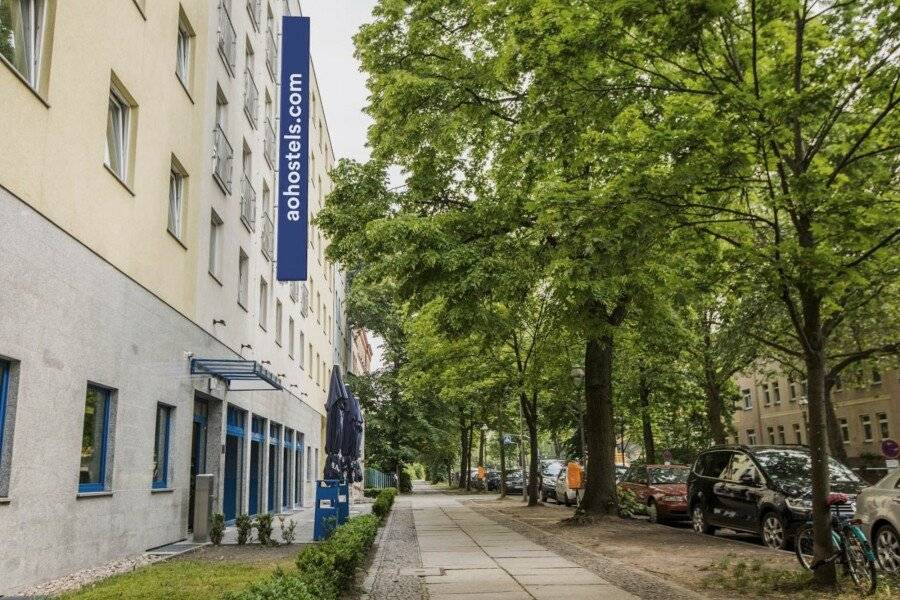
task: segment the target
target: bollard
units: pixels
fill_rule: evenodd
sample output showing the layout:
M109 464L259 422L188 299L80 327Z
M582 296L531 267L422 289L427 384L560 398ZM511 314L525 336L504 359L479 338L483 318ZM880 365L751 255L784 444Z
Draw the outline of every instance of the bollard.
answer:
M196 543L205 543L209 541L209 535L213 510L214 494L213 492L215 476L212 474L197 474L195 479L193 541Z

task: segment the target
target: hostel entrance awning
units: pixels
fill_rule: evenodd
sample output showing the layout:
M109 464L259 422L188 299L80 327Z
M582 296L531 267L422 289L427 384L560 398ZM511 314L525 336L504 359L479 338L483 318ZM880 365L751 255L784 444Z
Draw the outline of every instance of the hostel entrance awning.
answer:
M205 375L214 376L227 382L229 390L236 391L265 390L283 390L280 380L256 361L241 359L219 359L191 358L191 375ZM253 387L256 382L265 387Z

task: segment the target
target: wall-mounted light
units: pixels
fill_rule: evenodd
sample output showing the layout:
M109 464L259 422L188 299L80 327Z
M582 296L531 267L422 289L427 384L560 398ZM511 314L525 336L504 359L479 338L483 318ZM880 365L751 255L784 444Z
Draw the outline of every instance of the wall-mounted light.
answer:
M289 387L292 388L297 388L299 387L298 384L290 384Z
M284 373L278 373L276 376L280 378L286 377L286 374Z
M240 348L241 352L243 349L249 349L253 350L252 345L248 344L241 344Z
M264 364L271 365L271 361L267 360L264 360L260 362L262 363L260 364Z
M212 321L213 326L218 325L226 326L226 324L225 320L221 319L213 319L213 323Z

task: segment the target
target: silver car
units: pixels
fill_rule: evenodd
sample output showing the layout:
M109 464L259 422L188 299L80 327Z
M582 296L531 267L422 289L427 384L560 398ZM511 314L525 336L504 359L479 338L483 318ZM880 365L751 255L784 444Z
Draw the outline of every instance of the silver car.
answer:
M861 520L863 529L871 543L877 558L883 570L890 573L900 573L900 514L900 469L895 469L873 486L865 488L857 497L856 518Z

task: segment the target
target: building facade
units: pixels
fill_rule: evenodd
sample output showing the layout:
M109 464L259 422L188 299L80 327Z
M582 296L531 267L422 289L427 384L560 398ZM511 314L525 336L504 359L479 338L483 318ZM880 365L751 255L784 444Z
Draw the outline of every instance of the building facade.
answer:
M356 375L364 375L371 372L373 355L373 350L365 330L354 330L352 333L351 358L349 371Z
M188 538L192 527L194 474L215 475L215 507L231 522L239 513L290 512L312 505L313 488L323 460L324 405L330 372L351 342L342 311L343 273L323 257L328 241L311 225L309 234L309 278L306 282L280 283L275 280L276 136L278 119L280 24L283 14L301 14L297 0L189 0L157 2L142 0L96 0L90 8L58 0L0 0L0 64L0 281L0 486L0 594L120 557ZM310 102L310 220L322 206L331 184L326 172L335 163L318 87L313 79Z
M885 464L881 457L881 443L886 439L897 440L900 433L900 372L892 370L882 372L868 367L863 375L857 374L836 383L832 391L832 399L850 464L858 469L875 469L875 477ZM805 382L792 379L777 369L766 369L758 372L739 375L735 380L741 396L735 407L733 421L735 442L749 445L766 444L808 444L808 415Z

